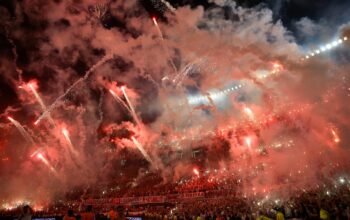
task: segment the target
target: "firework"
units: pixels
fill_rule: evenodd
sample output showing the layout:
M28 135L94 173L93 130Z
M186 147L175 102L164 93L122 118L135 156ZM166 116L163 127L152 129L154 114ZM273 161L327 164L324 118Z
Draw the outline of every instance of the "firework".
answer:
M47 108L42 99L34 87L35 86L31 83L28 84L28 85L30 89L34 95L38 102L44 112L48 109ZM47 115L47 117L50 123L54 126L55 126L55 124L49 112ZM40 122L38 121L37 120L34 124L36 125Z
M138 126L141 126L142 125L133 107L133 106L130 101L128 97L124 86L122 86L121 89L126 100L130 110L133 118L135 122L136 122Z
M32 137L24 128L19 122L10 117L7 117L10 122L17 128L20 133L24 138L27 142L29 142L33 147L35 144L35 143Z
M255 117L254 118L254 114L252 110L248 107L244 107L243 112L244 110L244 112L247 116L249 120L253 121Z
M168 1L164 0L160 0L160 2L162 2L165 6L166 4L166 6L170 11L174 12L176 10Z
M38 153L37 155L37 159L38 158L53 172L56 173L56 171L49 162L43 155L42 153Z
M52 110L59 106L60 102L78 85L88 79L91 73L96 69L103 64L108 60L112 58L113 57L110 53L110 55L107 55L89 69L82 78L79 79L75 82L60 96L41 114L37 120L36 119L35 125L39 123L43 118L48 116L49 112L50 114Z
M152 160L148 154L144 149L141 143L137 141L138 140L134 137L131 137L132 140L135 145L144 157L150 164L154 165L153 161Z
M69 133L67 129L63 128L62 131L62 133L66 140L68 144L70 151L76 155L78 155L78 153L75 149L69 136Z
M331 131L333 138L334 143L339 143L340 141L340 139L338 135L334 129L331 129Z
M164 40L163 35L159 27L156 17L152 17L152 20L158 32L159 36L162 40Z
M252 146L252 138L250 137L245 137L244 140L246 145L250 150Z
M171 11L171 12L175 12L176 10L168 1L164 0L151 0L151 2L155 8L161 11L162 12L166 11L164 10L167 9Z
M198 58L184 66L184 68L174 77L173 82L176 86L180 86L185 78L186 78L195 67L196 63L198 65L204 62L205 59L203 58Z
M109 89L109 91L115 100L120 104L127 110L128 110L132 115L131 110L119 96L111 89Z
M197 168L195 168L194 167L193 172L197 177L199 176L199 172Z
M276 74L280 72L284 69L283 65L278 62L274 62L273 64L272 71L271 70L272 74Z
M176 73L177 73L177 69L172 59L171 58L168 47L166 46L162 31L161 30L158 24L156 17L152 17L152 20L157 30L159 36L161 40L161 44L166 54L171 65L175 72Z

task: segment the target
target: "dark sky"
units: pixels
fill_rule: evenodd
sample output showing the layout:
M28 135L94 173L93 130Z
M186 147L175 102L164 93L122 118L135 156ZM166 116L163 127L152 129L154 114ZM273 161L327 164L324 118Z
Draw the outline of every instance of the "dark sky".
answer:
M316 36L313 36L306 38L299 35L295 25L295 22L306 16L316 23L327 27L327 33L335 33L339 25L346 23L350 20L350 1L344 0L262 0L237 0L236 2L240 5L246 7L259 7L259 5L266 5L273 11L275 20L282 20L283 23L294 35L299 44L304 45L311 43L319 44L323 39L317 38L321 33L315 33ZM1 78L0 83L0 99L1 97L0 112L2 112L9 105L15 102L16 93ZM0 22L0 56L7 57L12 57L13 55L12 50L13 46L6 36L6 32L4 27ZM187 5L194 7L201 5L205 8L215 7L214 4L207 0L169 0L170 3L176 7ZM0 0L1 11L8 10L13 19L15 19L15 4L22 1L6 0ZM25 60L26 49L21 48L21 45L17 45L17 49L19 54L18 63L25 65L26 58ZM145 8L151 13L157 13L157 11L153 8L150 0L141 0ZM109 25L124 26L123 21L112 20L111 20ZM29 24L24 20L22 28L27 29L31 29L33 24ZM2 13L0 16L4 16Z
M246 7L253 7L261 4L266 5L273 10L275 19L281 19L288 28L293 31L293 23L298 20L306 16L316 22L320 22L326 25L336 26L343 23L347 23L350 19L350 1L344 0L273 0L235 0L240 5ZM170 3L176 7L186 5L190 5L194 7L201 5L206 8L213 7L214 4L207 0L169 0ZM5 7L14 17L15 3L17 1L10 0L0 0L0 7ZM150 4L151 0L141 0L146 8L152 13L152 5ZM0 38L0 46L4 45L3 38Z

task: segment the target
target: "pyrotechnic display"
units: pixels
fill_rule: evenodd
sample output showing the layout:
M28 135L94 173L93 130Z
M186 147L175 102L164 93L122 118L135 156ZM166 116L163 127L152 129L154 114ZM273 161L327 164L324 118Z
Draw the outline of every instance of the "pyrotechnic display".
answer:
M331 3L293 3L279 0L263 2L218 0L204 1L127 0L105 1L83 0L79 1L5 1L0 4L0 74L1 78L0 157L0 186L1 208L8 211L26 203L40 210L57 210L61 207L80 209L90 204L103 209L100 199L108 199L103 204L126 206L160 203L175 204L166 213L178 213L187 205L177 205L187 199L210 201L219 196L245 202L254 211L266 205L285 206L291 198L316 191L330 197L338 194L338 189L350 189L350 104L350 9L350 2L338 0ZM294 11L303 8L322 8L324 12L306 9L299 13Z

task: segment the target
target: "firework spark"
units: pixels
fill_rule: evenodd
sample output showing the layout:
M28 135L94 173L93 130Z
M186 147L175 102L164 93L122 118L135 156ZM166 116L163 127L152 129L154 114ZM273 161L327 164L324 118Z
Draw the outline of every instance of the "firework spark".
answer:
M154 163L153 161L145 150L141 143L134 137L131 137L132 140L135 145L147 161L148 161L153 167Z
M28 86L34 95L37 101L41 107L44 113L47 109L47 108L42 99L36 90L33 84L31 83L29 83ZM49 112L47 115L47 117L51 125L53 125L55 128L55 124ZM40 122L38 121L37 120L34 124L36 125Z
M130 110L133 118L135 122L136 122L139 127L141 127L142 123L140 121L138 117L130 100L129 99L124 86L122 86L121 89L125 98L125 100L126 100Z
M32 137L25 129L20 123L11 117L7 116L9 117L7 117L10 122L17 128L20 133L24 138L27 142L28 142L33 146L35 146L35 142Z
M62 129L62 134L63 134L68 144L69 148L69 150L77 156L78 154L79 153L75 150L74 145L73 145L71 140L69 134L68 130L65 128Z
M60 96L42 113L36 121L35 124L37 125L43 118L48 116L49 113L60 105L61 100L62 100L78 85L88 79L92 72L93 72L100 66L112 58L113 56L114 55L111 54L107 55L100 60L87 71L83 77L79 79L75 82Z
M195 168L194 167L193 172L197 177L199 176L199 172L197 168Z
M111 89L109 89L109 91L114 99L120 104L127 110L132 114L131 110L119 96Z
M169 50L168 46L165 43L165 42L162 31L161 30L157 21L156 17L152 17L152 20L157 30L159 36L161 40L161 44L163 48L163 50L164 50L171 65L175 73L176 75L177 73L177 69L174 62L173 61L171 56Z
M340 141L340 139L338 135L334 129L331 129L331 131L333 138L334 143L339 143Z
M54 168L49 162L43 155L42 153L39 153L37 154L37 158L39 158L52 172L56 173L56 170Z
M248 107L244 107L243 112L244 110L244 112L247 116L249 119L249 120L253 121L255 118L253 111Z

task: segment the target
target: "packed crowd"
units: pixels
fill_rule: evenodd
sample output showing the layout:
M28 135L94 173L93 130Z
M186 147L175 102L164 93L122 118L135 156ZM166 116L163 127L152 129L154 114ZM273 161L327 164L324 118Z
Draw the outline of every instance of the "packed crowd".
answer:
M279 200L255 197L254 198L246 198L231 194L189 199L170 203L169 202L154 204L121 204L117 206L111 205L101 206L83 205L87 208L82 211L82 205L73 207L70 203L66 203L58 209L54 206L47 208L46 211L32 211L29 206L23 206L21 213L17 210L2 212L0 214L1 219L13 219L14 216L22 220L29 220L31 216L40 217L55 217L56 219L71 220L109 220L127 219L127 217L138 217L143 219L176 220L180 219L189 220L187 219L195 220L252 219L309 219L350 220L350 187L345 184L341 186L325 186L321 189L317 189L305 191L301 191L287 200ZM190 182L188 185L193 189L197 187L198 182Z
M93 215L95 220L102 219L118 220L124 216L133 217L142 217L142 219L192 219L197 220L218 219L319 219L350 220L350 182L343 178L337 183L333 181L324 181L324 185L318 185L312 189L303 189L298 192L294 192L294 197L278 197L272 193L267 192L250 195L246 195L241 190L242 180L226 175L220 177L207 175L181 179L176 182L160 184L157 176L151 175L144 178L134 185L126 185L115 190L111 186L98 188L76 190L64 196L63 200L51 204L42 211L33 211L26 205L21 212L14 210L0 212L0 218L19 216L24 216L29 213L34 216L41 217L47 217L54 216L60 219L66 216L65 220L85 220L84 213L88 212ZM108 187L112 190L107 191ZM26 220L29 218L21 218Z

